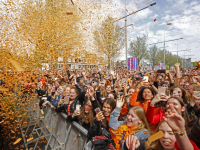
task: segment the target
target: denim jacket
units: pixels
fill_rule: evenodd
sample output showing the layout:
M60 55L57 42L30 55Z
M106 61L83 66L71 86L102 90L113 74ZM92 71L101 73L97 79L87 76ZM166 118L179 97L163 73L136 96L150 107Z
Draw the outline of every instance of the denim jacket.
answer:
M110 117L109 127L113 129L117 129L120 125L125 124L127 122L127 118L126 117L124 121L118 121L118 118L120 114L121 108L116 107L111 114ZM143 133L143 132L148 130L144 129L144 130L138 132L134 135L138 137L138 140L142 140L149 137L151 135L148 133Z

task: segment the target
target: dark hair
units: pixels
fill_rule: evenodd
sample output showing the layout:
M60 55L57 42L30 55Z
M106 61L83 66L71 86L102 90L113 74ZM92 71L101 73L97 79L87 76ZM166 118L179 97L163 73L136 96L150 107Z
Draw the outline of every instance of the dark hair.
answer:
M143 91L146 89L152 90L151 91L153 95L154 98L155 94L154 90L150 87L142 87L139 92L137 98L136 102L137 101L138 101L142 103L146 101L144 100L143 95ZM153 99L153 98L152 97L152 99Z
M116 103L113 99L107 98L103 101L103 106L104 104L104 103L108 103L111 107L111 112L115 109L116 105ZM109 123L105 117L102 121L102 125L103 127L108 129L109 127Z
M82 121L83 124L83 122L88 124L89 122L91 127L92 124L94 119L93 107L91 104L91 108L89 112L88 113L87 115L85 112L85 106L88 101L90 101L88 98L85 102L85 105L81 108L81 112L79 116L77 118Z
M103 106L104 104L104 103L108 103L111 107L111 112L115 109L116 105L116 103L113 99L109 98L106 98L103 102Z

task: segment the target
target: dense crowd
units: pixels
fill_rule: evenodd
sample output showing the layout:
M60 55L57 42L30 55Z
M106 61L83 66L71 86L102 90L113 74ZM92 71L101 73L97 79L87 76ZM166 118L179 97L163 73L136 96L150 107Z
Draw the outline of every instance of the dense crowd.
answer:
M123 68L112 70L90 69L91 70L79 69L74 71L70 70L46 70L41 73L36 71L31 73L30 80L24 81L24 92L36 92L40 100L40 108L44 107L49 103L52 109L54 109L58 112L66 113L68 122L76 121L88 131L88 141L84 149L96 149L100 150L111 149L115 149L132 150L136 149L143 150L170 150L174 149L181 150L196 150L200 148L200 72L198 67L194 67L193 69L181 68L179 63L176 63L174 67L170 70L146 70L130 71ZM159 131L165 134L160 138L149 142L148 137Z

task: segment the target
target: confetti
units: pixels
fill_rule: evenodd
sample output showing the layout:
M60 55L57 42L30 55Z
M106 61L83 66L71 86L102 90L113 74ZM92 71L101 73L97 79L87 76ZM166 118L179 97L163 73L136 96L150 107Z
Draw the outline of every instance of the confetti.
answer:
M23 138L19 138L12 144L15 145L21 141L22 139Z
M154 134L149 137L148 136L148 141L151 142L152 142L164 136L163 130L162 132L161 130L159 131L158 132Z
M28 142L34 139L33 138L33 137L29 138L28 137L27 142Z
M167 25L172 25L172 23L167 23Z
M154 19L154 21L155 23L156 19Z

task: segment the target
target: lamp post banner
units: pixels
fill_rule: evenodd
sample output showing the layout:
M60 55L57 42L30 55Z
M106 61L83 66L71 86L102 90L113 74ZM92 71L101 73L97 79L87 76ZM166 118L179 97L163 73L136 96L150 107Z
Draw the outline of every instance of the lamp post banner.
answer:
M159 63L158 65L158 69L164 69L164 63Z
M128 70L134 70L132 69L137 70L137 58L135 57L131 57L129 58L128 59Z

